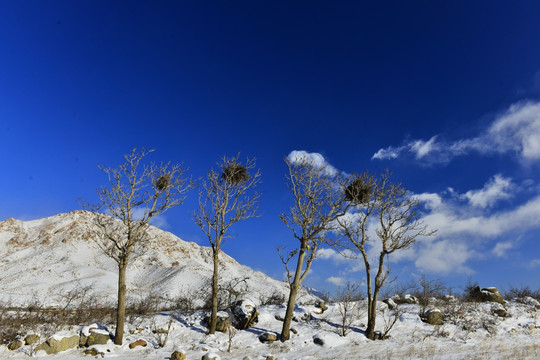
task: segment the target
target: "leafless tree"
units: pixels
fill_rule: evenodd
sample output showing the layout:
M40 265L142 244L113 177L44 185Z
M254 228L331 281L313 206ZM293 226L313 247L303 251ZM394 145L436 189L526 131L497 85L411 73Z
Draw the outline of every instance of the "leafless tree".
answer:
M129 154L124 155L125 161L115 168L99 167L107 174L110 186L104 186L97 190L99 198L99 203L90 207L94 212L94 219L99 232L96 238L98 244L105 254L116 261L118 266L118 297L115 338L114 342L118 345L122 345L125 319L126 283L126 270L131 259L135 256L142 253L152 239L148 232L150 220L171 208L182 204L186 194L193 186L192 180L184 177L186 170L179 164L172 165L168 163L157 164L153 162L143 163L144 158L154 150L138 149L134 148Z
M344 248L353 253L360 253L365 265L368 306L368 321L366 335L369 339L374 339L377 310L377 302L380 291L389 278L388 256L394 252L407 249L421 236L431 236L436 231L430 231L421 221L418 213L419 201L413 198L407 188L403 187L401 183L393 183L390 179L390 173L386 171L378 177L364 173L355 177L353 181L344 189L349 201L355 205L355 211L336 219L345 238ZM371 259L368 253L368 245L378 249L375 259ZM368 225L373 225L376 229L374 238L370 237L368 230ZM368 222L373 219L373 223ZM374 264L374 269L370 268Z
M214 267L212 281L212 308L209 327L209 334L215 333L217 321L218 301L218 290L219 255L224 240L231 237L229 229L232 225L242 220L258 216L258 204L260 196L254 189L260 182L260 170L255 170L256 163L255 159L247 158L245 164L239 164L239 155L230 158L224 157L218 165L218 170L211 169L207 174L207 178L202 181L199 197L199 206L193 215L194 221L202 230L209 240L212 250Z
M343 177L333 172L325 165L317 164L306 157L292 159L285 159L288 169L288 186L293 196L294 201L288 213L280 216L285 225L292 231L294 237L298 242L298 247L284 255L279 247L278 254L286 268L290 291L281 336L281 342L290 339L290 327L299 288L306 277L317 254L317 250L326 240L327 233L334 229L335 220L345 214L347 209L347 202L340 182L343 182ZM289 262L296 257L296 267L293 271L289 267Z

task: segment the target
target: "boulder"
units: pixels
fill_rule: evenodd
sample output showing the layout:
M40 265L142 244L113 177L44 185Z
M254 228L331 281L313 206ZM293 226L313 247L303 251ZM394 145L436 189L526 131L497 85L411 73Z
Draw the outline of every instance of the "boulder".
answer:
M313 339L313 342L318 345L323 346L325 342L324 341L321 337L317 336L316 335Z
M23 345L22 341L18 340L15 340L11 342L7 345L8 350L13 351L18 349L23 346Z
M35 334L28 334L24 339L25 345L32 345L36 343L40 340L40 336Z
M328 307L323 300L320 300L315 303L315 307L320 309L322 314L323 313L328 309Z
M87 349L83 352L85 355L98 356L104 357L104 353L99 351L95 348L89 348L91 349Z
M259 340L264 343L273 342L278 340L278 338L277 334L269 332L265 332L259 336Z
M220 331L221 332L226 333L231 323L229 314L227 312L223 311L218 311L217 316L216 331ZM210 317L208 316L203 319L203 323L207 325L209 328L210 322Z
M221 360L220 356L214 353L210 352L209 352L202 356L202 360Z
M230 311L232 315L233 321L233 325L236 329L243 330L249 328L258 322L258 313L254 302L248 299L242 299L233 303L230 307Z
M391 298L389 298L382 301L386 304L387 304L388 308L391 310L395 309L397 306L396 302Z
M474 298L477 299L482 302L494 302L499 303L504 305L505 302L503 298L499 292L497 288L493 287L484 288L480 288L479 286L475 288L474 293Z
M74 335L69 337L64 337L59 339L52 337L47 340L43 343L38 345L35 349L36 352L41 350L45 351L48 355L53 354L73 348L77 347L79 344L79 335Z
M540 306L540 303L535 299L529 296L525 296L525 297L521 299L521 302L528 305L532 305L532 306L536 307Z
M107 344L107 343L111 338L110 334L108 333L94 331L90 331L90 334L86 339L84 346L89 347L95 345L102 345Z
M505 317L507 316L507 312L506 309L500 304L496 303L492 305L491 310L492 313L500 317Z
M443 323L443 317L441 311L438 309L431 309L427 311L426 315L425 322L431 325L442 325Z
M185 360L186 358L186 354L180 351L174 351L171 355L170 360Z
M401 297L401 302L407 304L418 304L418 299L414 296L410 294L406 294L402 299Z
M146 341L142 339L139 339L129 344L129 348L132 349L138 346L145 347L147 346L147 342Z

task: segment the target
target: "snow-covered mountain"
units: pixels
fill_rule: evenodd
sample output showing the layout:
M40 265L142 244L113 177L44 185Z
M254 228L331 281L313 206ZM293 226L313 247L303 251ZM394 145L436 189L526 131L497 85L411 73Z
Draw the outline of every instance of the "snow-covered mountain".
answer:
M110 258L105 256L92 237L94 224L91 213L84 211L74 211L32 221L22 221L10 218L0 223L0 298L14 302L38 300L45 303L54 303L62 295L75 288L89 287L94 294L98 294L98 301L105 303L115 298L117 289L117 264ZM172 298L182 295L186 297L200 296L202 288L210 290L210 281L212 274L212 264L211 249L192 242L187 242L166 231L151 226L152 244L144 254L132 260L127 273L128 293L132 298L155 294ZM244 279L236 288L246 287L249 295L257 301L274 294L288 295L287 283L275 280L262 273L240 264L225 253L220 253L220 284L226 284ZM299 300L307 300L312 297L304 292Z

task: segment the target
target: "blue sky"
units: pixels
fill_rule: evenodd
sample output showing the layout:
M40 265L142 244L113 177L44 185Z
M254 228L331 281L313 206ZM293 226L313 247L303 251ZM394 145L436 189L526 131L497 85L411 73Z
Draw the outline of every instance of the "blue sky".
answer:
M227 241L223 249L244 264L282 279L284 269L274 248L279 245L296 245L277 215L289 207L291 199L286 187L284 157L295 150L321 154L330 165L347 173L388 169L424 202L425 223L440 230L435 238L420 241L413 249L392 259L392 269L404 282L422 273L459 287L470 278L485 286L529 285L540 288L540 70L540 4L535 2L464 1L446 2L310 2L260 1L216 2L5 1L0 4L0 124L3 136L1 143L0 219L12 217L28 220L78 209L77 198L96 201L95 189L107 181L96 165L115 166L132 147L156 148L151 160L184 162L194 177L200 177L224 155L241 154L256 157L262 172L262 216L234 227L236 238ZM315 264L306 284L322 289L331 289L347 280L361 280L363 275L357 263L345 261L326 249ZM196 192L191 193L184 205L169 212L162 218L164 227L184 239L206 245L201 231L194 225L189 214L196 205Z

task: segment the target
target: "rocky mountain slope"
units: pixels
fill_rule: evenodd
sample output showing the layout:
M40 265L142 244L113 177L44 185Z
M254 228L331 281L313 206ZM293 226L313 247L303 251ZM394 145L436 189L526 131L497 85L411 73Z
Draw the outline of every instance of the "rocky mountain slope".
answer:
M88 288L100 303L110 302L115 299L117 286L117 264L110 258L105 256L92 237L92 214L85 211L74 211L32 221L22 221L11 218L0 223L0 299L17 303L37 300L43 303L56 303L70 290ZM148 251L133 260L128 268L127 278L129 298L133 300L152 294L171 298L180 297L199 299L204 292L210 291L209 281L212 275L211 249L192 242L187 242L166 231L151 227L153 239ZM286 296L288 292L286 283L278 281L242 265L223 252L220 256L220 282L225 287L236 284L235 289L247 293L256 301L262 301L272 295ZM299 301L308 300L312 297L304 292Z

